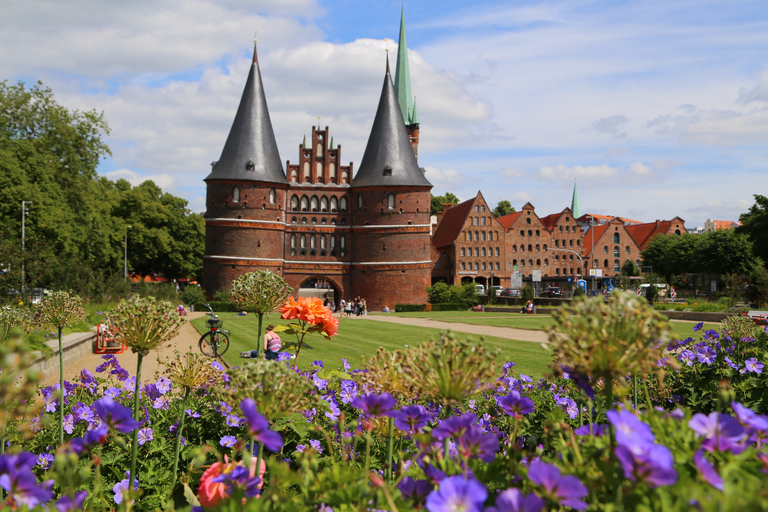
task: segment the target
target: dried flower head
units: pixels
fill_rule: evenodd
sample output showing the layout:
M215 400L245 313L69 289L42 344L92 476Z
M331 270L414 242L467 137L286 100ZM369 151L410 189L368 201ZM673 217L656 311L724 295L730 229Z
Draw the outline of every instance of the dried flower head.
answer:
M29 331L31 327L31 320L30 311L26 309L13 306L5 306L0 309L0 342L5 342L11 338L14 334L17 328L25 332Z
M742 338L747 337L754 338L760 329L755 324L753 320L746 316L740 315L733 315L725 319L722 324L721 329L723 335L731 337L734 340L739 340Z
M167 357L163 363L166 367L165 375L169 378L174 386L181 390L188 389L193 391L212 383L220 382L222 373L220 370L215 369L210 358L206 357L201 354L189 352L183 354L179 351L175 350L174 358Z
M34 417L42 404L33 400L37 392L42 376L38 371L30 369L33 359L30 352L20 338L12 338L0 343L0 439L4 438L4 432L12 421L24 434L30 434L29 429L31 422L22 420Z
M39 303L35 306L34 320L37 325L44 327L53 327L60 328L71 325L86 318L86 314L82 306L82 301L80 297L71 295L68 292L60 291L45 294Z
M409 397L417 396L419 391L417 384L411 376L410 363L411 359L409 353L400 350L390 351L380 347L375 356L371 357L363 366L364 371L356 374L356 380L365 387L380 392L386 392L398 397Z
M238 310L249 311L256 313L269 313L281 305L291 294L293 290L282 278L271 272L267 270L247 273L234 280L231 285L230 301Z
M239 403L246 398L252 398L258 405L259 411L271 421L291 413L300 413L314 405L314 396L312 384L304 378L283 364L265 360L253 360L238 368L234 368L229 371L230 380L228 389L217 388L215 393L221 393L228 403Z
M116 340L131 348L132 352L147 355L150 350L159 348L176 336L184 320L177 315L174 306L168 302L157 300L153 297L135 297L129 300L121 300L112 312L108 313Z
M616 292L605 302L602 297L575 299L572 304L557 309L552 316L556 324L547 332L554 348L553 369L555 375L562 375L564 365L573 373L598 379L618 379L627 375L643 376L656 368L656 362L662 357L661 344L665 345L669 338L669 329L667 319L651 308L643 298L631 292Z

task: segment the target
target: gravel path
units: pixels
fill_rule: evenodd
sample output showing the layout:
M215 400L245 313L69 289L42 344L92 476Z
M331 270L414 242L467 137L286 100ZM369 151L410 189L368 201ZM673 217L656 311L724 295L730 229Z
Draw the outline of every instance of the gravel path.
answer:
M443 330L448 330L484 336L492 336L502 338L539 343L548 343L548 336L544 331L530 330L513 328L479 325L450 322L444 322L437 319L402 317L384 314L377 314L357 318L422 327L435 328Z
M160 360L165 360L166 356L173 356L176 349L182 352L192 351L197 352L200 335L191 322L187 321L181 327L177 336L172 339L170 343L144 357L142 367L142 381L152 380L156 372L165 370L159 363ZM104 362L102 354L89 354L72 363L65 364L64 379L72 383L74 377L78 376L83 369L87 369L95 374L95 368ZM137 365L137 355L127 349L124 353L115 355L121 366L127 370L131 376L135 376ZM44 386L53 385L59 381L59 375L58 371L43 383ZM191 312L186 320L191 320L208 314L203 312Z

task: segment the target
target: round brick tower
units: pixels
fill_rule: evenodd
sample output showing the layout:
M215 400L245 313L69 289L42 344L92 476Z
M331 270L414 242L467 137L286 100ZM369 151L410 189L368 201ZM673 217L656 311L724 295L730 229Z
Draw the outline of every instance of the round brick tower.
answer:
M425 303L427 299L426 287L430 286L431 267L430 252L430 229L429 222L431 185L417 163L392 80L387 59L386 74L378 108L369 139L358 171L351 184L352 208L352 241L351 252L352 294L367 299L369 309L379 310L386 305L392 309L396 303Z
M283 273L286 193L288 185L279 154L265 98L255 44L253 61L235 119L219 160L212 164L212 172L205 180L207 184L206 207L206 234L203 276L203 286L208 294L229 288L231 281L244 273L257 270L269 270L279 275Z

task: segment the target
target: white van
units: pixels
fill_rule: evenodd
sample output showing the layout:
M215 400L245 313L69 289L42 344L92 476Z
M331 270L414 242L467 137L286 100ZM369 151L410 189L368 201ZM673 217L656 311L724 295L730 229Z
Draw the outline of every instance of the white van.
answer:
M668 294L668 284L662 284L658 283L654 285L658 288L659 298L666 298ZM639 295L645 296L647 289L652 285L648 284L640 284L635 292Z
M486 294L485 293L485 289L484 285L481 284L477 284L475 285L477 294L482 295Z

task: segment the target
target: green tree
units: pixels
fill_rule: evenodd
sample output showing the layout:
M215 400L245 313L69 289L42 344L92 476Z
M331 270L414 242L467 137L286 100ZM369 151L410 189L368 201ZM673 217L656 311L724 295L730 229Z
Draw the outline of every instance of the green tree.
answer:
M621 275L630 277L633 276L640 276L640 270L637 266L635 262L631 260L626 260L621 268Z
M513 213L517 210L512 206L510 202L506 200L501 200L497 205L492 212L496 218Z
M689 234L679 235L666 235L660 234L652 238L641 253L644 265L652 266L654 274L662 276L667 283L671 282L673 276L693 272L698 272L694 257L697 246L703 235L693 235Z
M753 246L746 234L738 233L731 229L713 231L700 236L700 239L695 248L694 261L698 272L711 273L722 275L730 273L745 275L750 274L757 264L753 251Z
M449 192L442 196L431 196L431 206L430 215L437 215L439 211L441 211L443 205L449 203L456 205L461 202L459 198L455 195Z
M740 220L743 225L736 228L736 232L746 234L749 238L753 245L754 254L762 259L763 263L768 263L768 236L765 235L768 233L768 197L761 195L755 195L755 204L751 206L748 212L741 215Z

